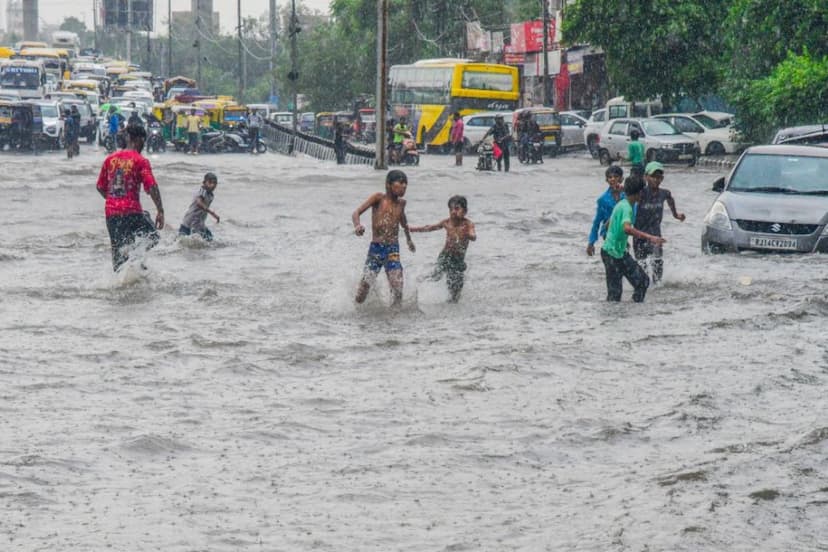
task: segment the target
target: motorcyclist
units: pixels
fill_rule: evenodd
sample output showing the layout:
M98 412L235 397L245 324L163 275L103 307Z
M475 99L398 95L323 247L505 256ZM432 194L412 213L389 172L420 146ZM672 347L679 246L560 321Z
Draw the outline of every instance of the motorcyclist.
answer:
M509 129L504 120L503 115L497 114L495 117L495 123L487 132L484 136L483 140L491 134L495 142L501 151L501 155L496 158L498 171L501 170L501 164L507 173L510 167L510 154L509 150L511 145L512 139Z
M145 126L143 121L134 102L130 102L129 107L133 110L127 122L127 125L132 125Z
M411 129L407 124L407 120L405 116L401 116L398 123L393 127L394 139L393 139L396 156L398 162L403 157L401 156L404 139L410 137L411 133Z

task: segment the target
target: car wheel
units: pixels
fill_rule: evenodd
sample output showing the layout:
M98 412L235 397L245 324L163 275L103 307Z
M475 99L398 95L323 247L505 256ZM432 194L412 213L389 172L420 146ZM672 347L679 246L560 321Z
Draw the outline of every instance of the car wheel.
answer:
M587 145L589 152L593 158L597 158L599 153L598 142L595 136L590 136L587 141Z
M711 142L706 149L706 155L725 155L726 151L722 143L716 142Z
M599 162L603 166L609 166L612 161L609 151L605 149L600 149L598 155Z
M464 137L463 144L463 150L467 153L472 153L474 152L472 146L472 145L468 139Z

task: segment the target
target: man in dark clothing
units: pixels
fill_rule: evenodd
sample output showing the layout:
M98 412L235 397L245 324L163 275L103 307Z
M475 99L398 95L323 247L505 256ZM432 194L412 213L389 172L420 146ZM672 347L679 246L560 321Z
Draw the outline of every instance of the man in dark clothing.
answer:
M501 150L501 154L497 159L497 170L501 171L501 162L503 163L503 167L507 173L510 167L510 148L512 140L510 131L504 120L503 115L495 115L495 123L493 127L489 129L483 139L492 134L495 142Z
M343 123L336 123L334 137L334 147L336 156L337 164L345 164L345 136L344 138L345 131Z
M643 232L660 237L664 206L665 201L677 220L684 222L685 214L677 212L675 202L669 190L660 187L664 175L663 164L654 161L647 164L644 171L647 186L642 190L636 213L634 227ZM644 239L634 238L633 243L635 258L641 263L646 263L648 258L652 257L653 273L652 279L654 283L662 279L663 273L662 247Z

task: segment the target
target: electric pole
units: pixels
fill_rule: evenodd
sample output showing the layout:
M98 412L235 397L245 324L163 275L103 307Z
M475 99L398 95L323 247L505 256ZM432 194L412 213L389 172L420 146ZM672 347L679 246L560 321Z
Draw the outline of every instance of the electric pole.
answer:
M200 0L196 0L196 16L195 20L196 36L196 40L195 44L197 49L197 86L203 90L202 75L202 66L201 43L201 19L202 17L201 4Z
M291 44L291 70L288 77L291 82L292 104L292 135L293 137L289 152L292 154L297 134L297 111L298 95L297 88L298 82L297 35L301 30L298 25L296 10L295 0L291 0L291 17L289 29Z
M168 0L168 49L167 56L168 60L167 73L169 77L173 77L172 60L172 29L171 4L172 0Z
M549 35L548 31L549 21L549 17L548 0L541 0L542 8L543 38L542 54L543 56L543 106L549 106L549 78L548 55L548 45Z
M276 94L276 79L274 65L275 67L276 45L277 19L277 4L276 0L269 0L269 17L270 47L270 53L269 68L271 85L270 88L270 96L268 103L272 103L272 99Z
M383 170L387 169L386 156L386 134L387 76L388 72L387 63L387 50L388 38L387 34L388 24L388 0L377 0L378 27L377 32L377 72L375 109L376 125L376 144L374 169Z
M128 63L131 63L132 37L132 0L127 0L127 15L126 44L126 59Z
M243 34L242 27L241 0L237 0L237 14L238 36L238 53L239 75L238 98L239 103L243 101L244 85L244 80L245 76L242 38Z

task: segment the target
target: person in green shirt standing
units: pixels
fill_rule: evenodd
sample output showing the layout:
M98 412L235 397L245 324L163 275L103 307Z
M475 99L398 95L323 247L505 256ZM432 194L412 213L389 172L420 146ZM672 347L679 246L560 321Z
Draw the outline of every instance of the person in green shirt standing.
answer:
M628 155L631 165L631 176L635 175L639 176L643 176L644 165L645 149L644 144L638 141L640 135L639 131L634 129L630 133L630 138L631 140L628 145Z
M634 288L633 301L643 303L650 281L646 273L628 252L628 235L647 240L656 245L661 245L666 241L662 238L637 230L633 225L634 214L633 207L638 201L645 184L640 176L630 176L625 180L624 187L625 197L618 202L613 209L608 225L607 234L601 250L601 257L606 270L607 301L620 301L622 294L622 278L626 278Z

